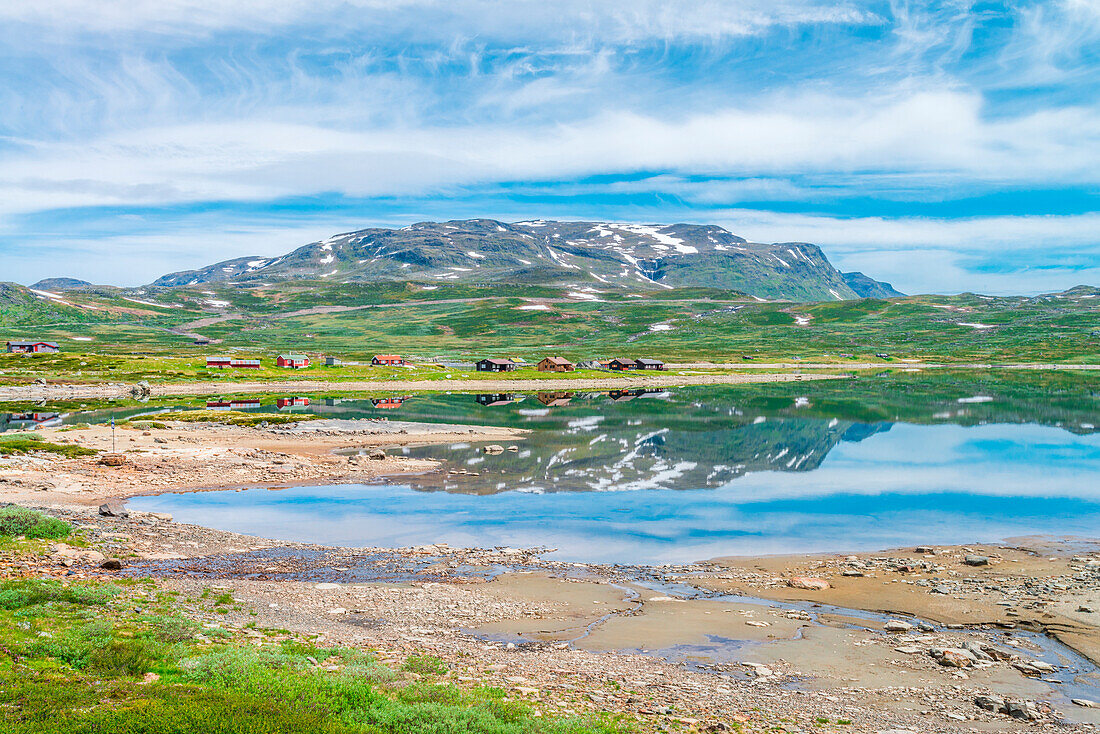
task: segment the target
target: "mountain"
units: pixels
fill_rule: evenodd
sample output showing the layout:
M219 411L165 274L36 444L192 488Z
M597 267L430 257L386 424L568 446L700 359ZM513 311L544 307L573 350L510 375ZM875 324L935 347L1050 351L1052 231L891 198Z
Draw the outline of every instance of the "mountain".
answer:
M61 277L43 279L29 287L34 290L57 291L79 288L92 285L90 282L73 278Z
M846 284L861 298L887 298L900 297L906 295L895 289L890 283L874 280L860 271L841 273Z
M718 226L686 224L661 225L535 220L508 224L487 218L444 222L423 222L396 229L372 228L338 235L306 245L278 258L242 257L194 270L165 275L152 284L155 288L231 281L235 283L255 284L294 279L322 279L334 282L401 281L560 285L601 288L655 289L681 287L711 287L739 291L758 297L805 301L854 299L865 293L898 293L889 286L858 274L840 274L817 246L805 243L752 243Z

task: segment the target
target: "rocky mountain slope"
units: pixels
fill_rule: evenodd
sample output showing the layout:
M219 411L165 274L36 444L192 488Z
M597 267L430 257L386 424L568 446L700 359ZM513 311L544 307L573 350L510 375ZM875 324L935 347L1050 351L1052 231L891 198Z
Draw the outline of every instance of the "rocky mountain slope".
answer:
M243 257L161 277L152 286L167 287L217 282L266 283L294 279L322 279L332 282L396 281L574 285L578 287L652 289L699 286L736 290L758 297L806 301L898 296L897 291L860 273L840 273L817 246L805 243L754 244L717 226L685 224L661 225L534 220L510 224L486 219L421 223L398 229L373 228L337 235L323 241L311 243L278 258Z

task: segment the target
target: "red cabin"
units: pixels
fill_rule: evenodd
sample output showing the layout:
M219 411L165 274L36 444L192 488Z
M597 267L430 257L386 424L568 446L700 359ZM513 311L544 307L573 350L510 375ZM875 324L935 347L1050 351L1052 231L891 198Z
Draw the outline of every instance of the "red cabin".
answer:
M376 355L371 359L371 364L375 366L400 366L406 364L402 357L395 355Z
M277 357L277 366L285 368L301 369L309 367L310 361L307 356L298 354L284 354Z

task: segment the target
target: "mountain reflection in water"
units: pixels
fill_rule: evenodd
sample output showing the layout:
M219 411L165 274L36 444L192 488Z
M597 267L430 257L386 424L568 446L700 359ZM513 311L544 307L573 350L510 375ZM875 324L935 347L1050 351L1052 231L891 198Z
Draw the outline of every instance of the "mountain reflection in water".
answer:
M368 418L509 426L531 430L511 451L486 453L483 446L463 444L390 449L446 461L442 471L369 486L355 485L165 495L133 499L134 509L170 512L179 520L268 537L355 546L398 546L442 542L458 545L544 545L560 549L559 559L646 562L691 560L725 554L884 548L902 544L991 541L1028 533L1095 535L1100 522L1100 422L1087 397L1057 402L1047 396L1012 400L969 391L951 396L869 396L844 386L797 385L769 391L735 388L600 392L548 391L538 394L373 396L369 399L318 398L302 409L332 418Z

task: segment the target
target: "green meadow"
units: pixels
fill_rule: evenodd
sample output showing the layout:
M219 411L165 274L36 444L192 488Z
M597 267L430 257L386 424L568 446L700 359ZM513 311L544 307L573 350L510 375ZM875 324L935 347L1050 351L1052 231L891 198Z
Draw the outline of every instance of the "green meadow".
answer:
M115 288L66 292L64 303L29 297L15 286L0 292L0 338L53 340L60 343L64 354L0 359L0 382L53 375L67 379L277 379L304 375L274 368L273 357L288 350L365 362L376 353L396 353L424 362L433 358L467 361L486 356L518 357L533 362L550 353L577 360L643 355L671 361L761 362L802 360L837 363L914 359L938 362L1100 363L1100 291L1088 287L1040 297L930 296L808 303L760 302L735 292L693 288L652 293L579 293L538 286L418 286L414 284L338 285L299 282L247 289L213 285L203 291L181 288L127 295ZM417 379L438 375L440 367L433 365L410 370L346 367L322 372L326 379L366 379L395 376ZM205 370L203 356L223 353L266 360L261 371ZM314 366L307 373L320 378L323 368Z
M313 642L311 636L216 621L230 613L247 618L254 611L228 593L207 589L191 597L161 588L152 580L74 581L37 578L0 580L0 731L12 734L98 734L105 731L138 734L284 734L289 731L334 734L402 734L410 731L437 734L613 734L630 730L626 724L607 716L568 716L497 685L491 672L463 670L464 682L439 658L412 654L399 663L383 664L371 650L334 647ZM32 525L8 523L0 513L0 561L13 564L42 551L46 541L27 538L26 527L42 531L37 536L80 542L65 523L32 512Z

